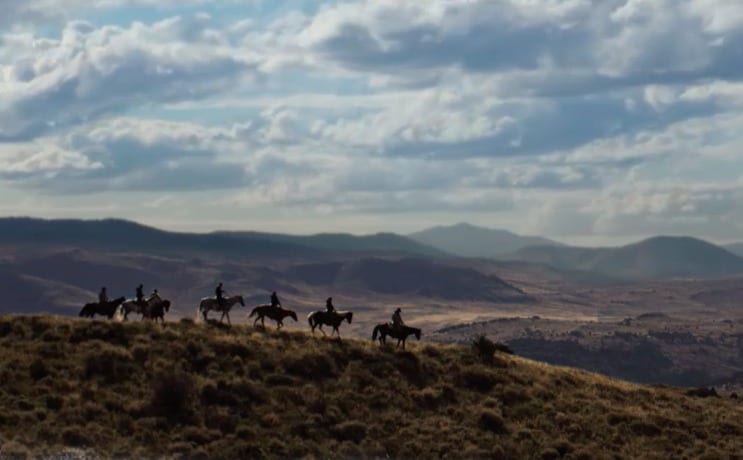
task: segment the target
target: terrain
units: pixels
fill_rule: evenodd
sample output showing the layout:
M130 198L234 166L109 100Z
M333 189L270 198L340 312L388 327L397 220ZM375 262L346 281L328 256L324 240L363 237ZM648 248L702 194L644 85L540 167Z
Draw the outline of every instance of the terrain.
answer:
M368 341L315 339L305 333L265 331L247 326L221 327L184 320L163 325L90 321L43 316L0 315L0 457L42 456L152 458L251 458L262 457L365 458L541 458L545 459L658 458L729 458L743 451L743 403L728 396L699 398L677 388L636 385L570 368L554 367L498 352L494 354L488 342L479 341L477 347L412 343L408 352L373 345Z
M533 236L523 236L504 230L480 227L465 223L461 223L450 226L439 226L427 229L408 235L412 239L422 244L436 248L444 252L464 257L483 257L496 258L513 253L521 249L532 246L562 246L557 242L545 238Z
M637 280L653 278L694 277L714 277L743 273L743 259L723 248L699 239L687 237L671 237L659 236L633 244L612 248L591 248L544 246L533 246L521 249L503 258L545 264L560 269L589 271L620 279Z

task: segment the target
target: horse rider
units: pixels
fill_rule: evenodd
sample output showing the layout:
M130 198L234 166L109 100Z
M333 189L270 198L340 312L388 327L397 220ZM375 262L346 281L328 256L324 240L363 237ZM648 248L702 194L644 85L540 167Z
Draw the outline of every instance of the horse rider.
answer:
M271 307L276 308L280 307L281 305L281 303L278 297L276 292L274 291L271 296L271 300L270 301Z
M143 286L141 283L137 286L136 291L136 303L141 306L145 303L144 301Z
M405 325L401 317L401 309L398 307L394 312L392 316L392 327L398 329L402 328Z
M108 299L106 287L102 287L99 293L99 304L102 305L108 303Z
M326 300L326 312L329 313L335 313L335 308L333 305L332 301L332 297L328 297Z
M224 283L220 282L215 289L215 292L217 303L219 307L223 307L224 297L224 291L223 284Z
M159 294L157 289L154 289L151 295L150 296L149 300L156 299L160 300Z

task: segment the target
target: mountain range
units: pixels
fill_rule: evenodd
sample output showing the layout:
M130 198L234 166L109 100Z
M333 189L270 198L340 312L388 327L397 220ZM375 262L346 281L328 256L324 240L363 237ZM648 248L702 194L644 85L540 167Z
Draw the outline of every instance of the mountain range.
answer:
M434 227L408 235L412 239L418 242L438 249L444 252L463 257L475 257L496 258L513 253L528 246L561 246L561 243L537 236L523 236L504 230L480 227L465 223L460 223L455 225Z

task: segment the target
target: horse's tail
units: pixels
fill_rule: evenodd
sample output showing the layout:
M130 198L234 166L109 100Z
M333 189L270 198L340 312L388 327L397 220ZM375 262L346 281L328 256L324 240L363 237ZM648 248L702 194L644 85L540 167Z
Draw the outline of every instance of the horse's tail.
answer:
M373 330L372 338L372 342L373 341L377 340L377 337L380 332L381 334L380 328L381 330L381 326L380 325L376 325Z
M314 327L314 321L315 313L317 312L312 312L307 315L307 319L310 327Z
M258 310L261 307L256 307L252 309L252 310L248 316L248 318L250 318L257 314Z

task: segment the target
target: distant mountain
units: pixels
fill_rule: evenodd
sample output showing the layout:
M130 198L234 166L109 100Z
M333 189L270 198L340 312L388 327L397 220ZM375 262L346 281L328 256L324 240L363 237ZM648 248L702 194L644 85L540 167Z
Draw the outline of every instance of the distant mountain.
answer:
M312 235L293 235L257 232L218 232L214 235L223 235L238 239L243 238L251 240L262 240L303 246L325 251L360 253L385 253L434 257L443 257L447 256L446 252L425 244L420 243L410 238L392 233L381 233L359 236L341 233L324 233Z
M116 252L163 254L197 254L217 256L248 257L315 257L343 253L389 253L402 255L445 256L442 252L404 237L392 234L380 234L365 236L357 236L345 234L325 234L309 236L298 236L252 232L218 232L203 234L168 232L129 221L116 219L94 220L48 220L28 218L0 218L0 246L53 247L69 247Z
M608 276L627 279L662 278L691 276L706 277L743 273L743 259L722 248L698 239L687 237L671 237L659 236L630 245L614 248L590 248L543 246L527 247L516 252L508 257L516 260L547 264L559 269L590 271Z
M730 252L741 257L743 257L743 243L732 243L734 244L730 244L723 246L723 247Z
M461 223L451 226L438 226L408 235L409 237L420 243L431 246L447 253L465 257L496 257L515 252L525 247L534 246L560 246L560 243L545 238L532 236L521 236L505 230L492 229L475 226L465 223Z

